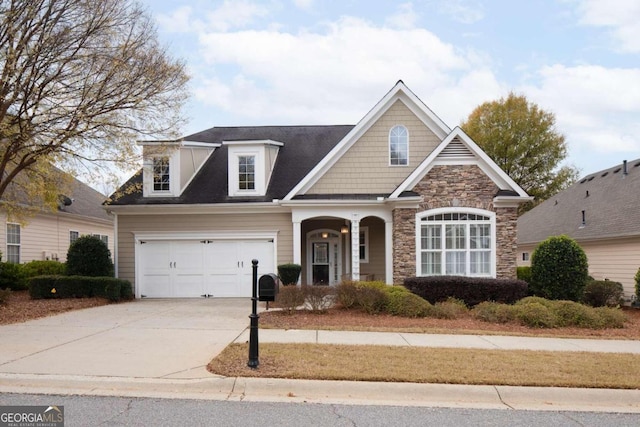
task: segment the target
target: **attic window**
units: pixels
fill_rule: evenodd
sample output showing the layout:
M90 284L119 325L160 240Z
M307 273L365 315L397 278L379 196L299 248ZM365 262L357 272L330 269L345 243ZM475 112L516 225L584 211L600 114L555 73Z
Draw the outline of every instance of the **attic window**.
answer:
M251 155L243 155L238 157L238 186L239 190L255 190L255 156Z
M389 164L393 166L404 166L408 165L409 136L407 128L401 125L397 125L390 130L389 137Z

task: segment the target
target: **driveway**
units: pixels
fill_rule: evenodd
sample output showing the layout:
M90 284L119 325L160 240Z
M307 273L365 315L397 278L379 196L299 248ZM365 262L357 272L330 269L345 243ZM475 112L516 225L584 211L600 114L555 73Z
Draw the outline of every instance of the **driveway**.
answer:
M205 368L206 364L247 328L251 311L251 300L244 298L214 299L142 300L81 310L19 324L0 326L0 373L123 377L185 379L210 377Z

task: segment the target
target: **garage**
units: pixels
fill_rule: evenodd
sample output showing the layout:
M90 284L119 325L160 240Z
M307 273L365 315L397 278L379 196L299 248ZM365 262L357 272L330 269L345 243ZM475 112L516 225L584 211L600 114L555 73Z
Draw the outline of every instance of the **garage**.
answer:
M198 239L146 239L142 238L137 240L136 251L136 279L138 291L136 296L144 298L183 298L206 297L252 297L252 259L258 259L259 263L258 275L275 272L275 248L274 239L254 239L232 240L210 238Z

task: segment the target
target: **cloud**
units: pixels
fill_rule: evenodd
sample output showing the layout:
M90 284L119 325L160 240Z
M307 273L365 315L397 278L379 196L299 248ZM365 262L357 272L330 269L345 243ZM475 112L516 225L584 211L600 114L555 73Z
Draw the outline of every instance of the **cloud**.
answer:
M400 5L397 12L387 18L386 25L394 28L405 29L409 29L414 28L419 15L415 12L413 8L413 4L409 2Z
M158 24L162 30L171 33L187 32L192 31L192 27L191 16L192 10L190 6L183 6L176 9L169 14L158 14L156 18Z
M257 18L261 18L269 15L269 11L267 7L247 0L225 0L219 7L210 12L206 13L206 20L209 28L215 31L226 31L238 28L245 28L254 23Z
M543 109L551 111L548 106L553 106L552 112L556 114L558 130L571 136L571 143L574 148L589 153L593 152L604 153L632 151L640 152L640 141L636 136L640 130L640 124L636 119L640 114L640 88L637 84L640 79L640 69L610 68L592 65L584 65L572 67L558 64L542 68L539 72L540 85L521 88L525 93Z
M445 0L439 5L440 12L448 16L455 21L465 24L471 24L479 21L484 18L484 12L481 4L475 0Z
M207 75L194 84L197 99L203 103L249 119L253 124L257 121L274 124L355 123L389 90L398 79L402 79L435 111L453 127L479 102L499 96L501 88L481 55L456 49L425 29L394 29L376 26L364 20L350 17L344 17L315 31L305 30L295 33L272 30L227 32L211 32L200 36L201 57L206 63Z
M578 6L578 13L581 15L579 21L583 25L609 28L611 37L617 42L614 50L625 53L636 53L640 52L640 3L636 0L612 0L608 1L598 0L583 0Z
M313 6L314 0L293 0L294 5L299 9L304 10L311 10Z

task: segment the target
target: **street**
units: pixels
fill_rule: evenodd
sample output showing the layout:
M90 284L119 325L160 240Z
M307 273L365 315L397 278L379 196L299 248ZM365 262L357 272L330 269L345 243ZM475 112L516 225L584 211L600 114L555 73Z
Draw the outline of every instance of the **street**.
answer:
M577 412L528 411L485 409L338 405L303 403L282 403L136 398L10 394L0 394L0 406L13 405L63 405L66 427L115 426L341 426L414 426L436 425L440 427L451 426L532 426L640 426L640 414Z

